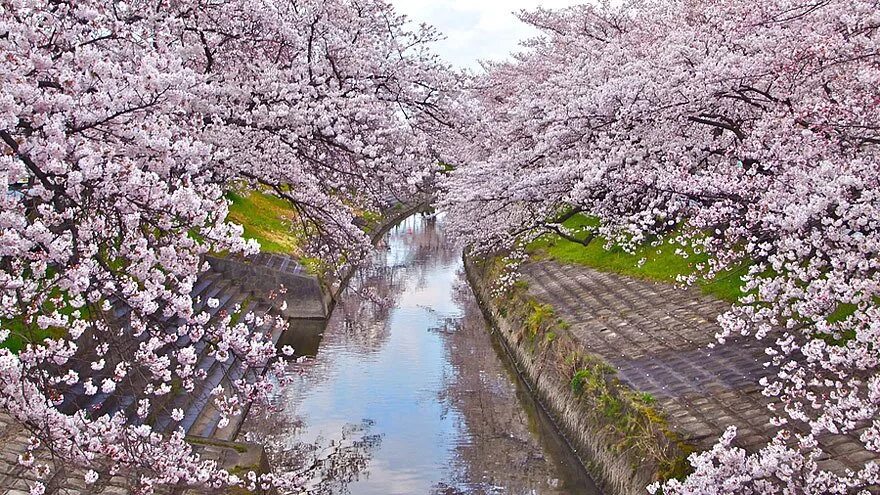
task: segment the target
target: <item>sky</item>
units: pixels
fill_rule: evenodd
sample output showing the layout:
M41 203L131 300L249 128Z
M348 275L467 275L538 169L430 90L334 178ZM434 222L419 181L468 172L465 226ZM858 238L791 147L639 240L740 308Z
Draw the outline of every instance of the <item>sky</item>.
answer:
M548 8L558 8L585 2L582 0L391 0L398 11L418 23L424 22L433 26L448 37L436 45L436 52L454 65L464 68L479 70L479 59L498 60L505 59L510 52L517 50L519 41L534 36L538 32L515 17L514 12L523 9L529 10L541 6Z

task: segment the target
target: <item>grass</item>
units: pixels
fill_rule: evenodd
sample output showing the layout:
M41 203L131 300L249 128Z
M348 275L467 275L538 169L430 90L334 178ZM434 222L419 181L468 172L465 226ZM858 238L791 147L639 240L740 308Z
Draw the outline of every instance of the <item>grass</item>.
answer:
M244 230L244 237L258 241L263 252L286 254L296 254L303 243L302 235L294 229L293 223L296 219L296 213L293 208L286 200L258 191L248 191L246 192L230 192L226 195L231 202L228 219L243 226Z
M372 211L364 210L359 213L359 216L364 222L363 230L368 233L373 233L382 223L383 217L380 213Z
M9 330L9 335L4 341L0 342L0 348L9 349L12 353L17 354L29 344L40 344L46 339L58 339L66 336L67 332L64 328L54 327L42 328L34 322L26 322L21 315L14 318L0 318L0 329ZM69 303L69 298L56 288L52 292L52 297L43 303L42 314L51 314L58 310L62 315L71 316L76 310L80 313L79 318L88 320L90 312L88 307L74 308Z
M230 191L226 196L231 202L227 219L244 227L244 238L257 240L262 252L288 255L297 258L310 274L323 274L329 268L318 258L305 256L302 249L307 240L306 234L297 226L297 213L288 201L258 190ZM379 213L368 211L358 211L358 215L364 222L364 230L369 233L381 223L382 217Z
M4 341L0 343L0 348L5 348L17 355L28 343L42 343L45 338L57 339L62 337L67 333L62 329L52 327L45 329L32 329L23 324L20 319L0 319L0 328L10 331L8 338Z
M550 305L540 303L535 300L529 299L527 302L528 312L524 322L531 338L536 337L539 332L546 327L553 324L556 321L554 308Z
M620 435L620 441L614 446L622 451L634 448L639 452L647 454L657 462L657 476L658 480L680 479L691 470L686 456L694 450L670 430L666 419L656 407L656 399L650 394L629 389L616 378L616 369L593 357L578 354L570 358L577 370L571 376L571 389L573 394L589 404L589 409Z
M588 266L596 269L643 279L670 283L674 283L679 275L689 275L694 273L696 265L707 261L706 254L696 255L689 251L687 259L675 253L682 246L665 243L660 246L642 246L634 253L629 253L618 247L605 250L605 240L598 236L586 246L562 238L554 234L546 234L531 243L528 247L529 253L538 258L551 259L564 263ZM742 293L741 288L742 284L741 277L746 271L745 267L720 274L712 280L700 280L698 284L703 292L726 301L734 302ZM583 215L576 215L563 223L567 228L572 229L596 226L596 220ZM638 264L644 258L644 264Z

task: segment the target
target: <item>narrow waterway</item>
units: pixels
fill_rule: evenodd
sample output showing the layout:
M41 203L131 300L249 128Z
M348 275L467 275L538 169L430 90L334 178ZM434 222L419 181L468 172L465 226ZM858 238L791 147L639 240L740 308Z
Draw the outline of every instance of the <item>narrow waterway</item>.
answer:
M597 494L596 489L517 379L501 349L490 333L462 272L460 251L445 241L437 220L418 214L407 219L385 236L371 266L359 270L342 296L320 340L302 339L299 350L314 356L290 368L291 382L277 398L278 411L257 427L282 449L272 460L282 469L301 471L310 493L393 494Z

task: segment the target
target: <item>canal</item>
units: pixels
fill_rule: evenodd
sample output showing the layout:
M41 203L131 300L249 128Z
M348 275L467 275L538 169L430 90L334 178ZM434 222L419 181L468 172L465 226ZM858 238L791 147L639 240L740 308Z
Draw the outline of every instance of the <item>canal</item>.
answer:
M463 275L460 250L444 240L440 220L416 213L391 230L380 242L372 263L355 274L336 307L319 340L303 341L300 350L313 355L288 369L290 381L275 399L277 411L248 428L263 440L275 444L272 460L279 470L299 472L307 493L369 495L414 494L598 494L591 481L517 378L505 354L490 332Z

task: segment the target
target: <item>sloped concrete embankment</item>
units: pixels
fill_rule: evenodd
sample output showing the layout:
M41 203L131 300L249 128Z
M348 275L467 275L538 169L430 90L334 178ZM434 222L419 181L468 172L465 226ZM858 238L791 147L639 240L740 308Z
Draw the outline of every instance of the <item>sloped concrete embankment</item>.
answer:
M531 261L520 268L522 280L504 297L493 297L488 289L501 270L496 260L468 263L468 273L485 311L539 397L552 412L596 478L605 484L609 493L641 493L648 482L687 475L686 453L710 449L728 427L735 426L738 433L733 445L755 453L780 431L772 422L771 399L763 395L760 379L775 373L760 341L747 336L733 337L720 344L713 338L719 330L717 319L730 305L707 296L696 288L681 288L549 260ZM858 439L869 425L865 422L848 434L822 433L815 438L823 453L817 459L819 468L840 474L861 468L867 461L878 461L877 453L868 452ZM809 433L805 425L792 424L794 431L802 435Z
M532 299L522 285L501 297L492 294L493 262L473 259L465 255L464 264L468 280L486 317L511 358L521 376L595 481L609 495L645 494L647 485L658 479L676 475L684 461L687 449L666 426L660 414L653 410L649 399L641 397L616 379L611 368L597 357L586 353L566 324L553 315L552 309Z

